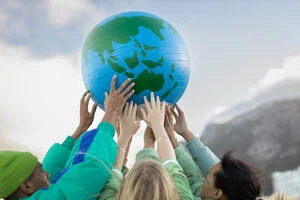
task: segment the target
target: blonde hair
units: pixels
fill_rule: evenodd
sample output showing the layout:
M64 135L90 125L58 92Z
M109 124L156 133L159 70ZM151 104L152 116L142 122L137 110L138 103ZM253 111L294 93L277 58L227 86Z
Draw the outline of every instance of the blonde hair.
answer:
M150 160L138 161L129 172L123 182L117 194L116 199L119 200L175 200L179 200L179 196L170 177L167 172L161 164L156 161Z

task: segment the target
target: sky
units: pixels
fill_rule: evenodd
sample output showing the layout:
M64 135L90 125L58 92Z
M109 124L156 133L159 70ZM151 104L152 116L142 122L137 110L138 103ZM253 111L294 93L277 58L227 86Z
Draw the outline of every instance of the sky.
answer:
M249 1L243 0L230 0L226 1L214 0L188 0L184 1L170 0L112 0L108 1L102 0L42 0L38 1L32 0L25 1L19 0L0 0L0 89L1 93L0 108L0 149L10 149L29 150L42 158L50 146L55 142L62 142L66 136L72 134L79 122L79 101L82 94L85 90L81 75L81 53L84 42L88 34L95 24L114 14L131 10L139 10L149 12L159 16L170 22L180 33L187 44L191 57L191 74L188 86L184 94L178 103L185 111L190 129L199 137L203 128L210 119L239 104L265 92L279 82L291 78L300 79L300 2L291 0L284 1L258 0ZM141 148L142 143L142 136L140 132L133 142L133 149ZM96 127L104 113L98 108L92 128Z

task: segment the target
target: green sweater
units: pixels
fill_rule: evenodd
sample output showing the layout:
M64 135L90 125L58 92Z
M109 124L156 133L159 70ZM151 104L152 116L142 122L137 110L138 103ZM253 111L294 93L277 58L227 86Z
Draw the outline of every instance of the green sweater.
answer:
M179 164L174 160L166 160L163 164L169 175L173 181L174 184L182 200L191 200L193 199L193 195L191 190L187 179L183 173L183 171ZM100 200L113 200L121 184L122 178L123 180L123 175L119 170L113 169L111 175L111 176L108 181L100 195ZM137 153L136 158L136 162L140 161L141 160L150 159L154 160L159 161L159 159L158 155L154 149L150 148L148 149L144 149Z
M199 139L194 139L186 144L186 146L191 154L191 156L182 144L179 144L175 149L176 158L178 162L182 167L183 171L187 178L194 196L194 200L200 200L200 189L203 182L203 174L205 177L210 168L215 164L219 162L219 160L215 154L211 152L209 148L204 145ZM200 167L200 172L199 170Z
M98 128L84 133L76 142L73 138L69 137L61 144L54 144L47 153L43 161L43 169L50 173L50 179L51 183L49 188L41 189L37 191L31 196L24 199L31 200L50 200L78 200L76 199L85 200L90 200L97 199L101 190L105 184L110 175L110 172L116 159L117 151L116 144L113 139L114 133L114 128L111 124L104 122L99 124Z

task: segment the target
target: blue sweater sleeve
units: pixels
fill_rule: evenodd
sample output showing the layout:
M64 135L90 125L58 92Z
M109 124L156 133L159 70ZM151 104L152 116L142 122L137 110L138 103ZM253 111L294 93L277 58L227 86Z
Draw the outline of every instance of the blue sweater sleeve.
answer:
M205 177L211 167L216 164L220 162L219 158L207 147L198 139L196 138L186 144L186 146L195 162L197 164L201 171Z

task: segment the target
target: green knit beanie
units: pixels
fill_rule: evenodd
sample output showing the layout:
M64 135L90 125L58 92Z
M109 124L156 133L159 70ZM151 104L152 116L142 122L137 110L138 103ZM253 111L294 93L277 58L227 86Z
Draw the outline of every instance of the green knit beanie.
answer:
M20 185L22 183L32 174L37 165L38 161L37 157L28 152L8 151L0 151L0 199L5 198L11 195Z

